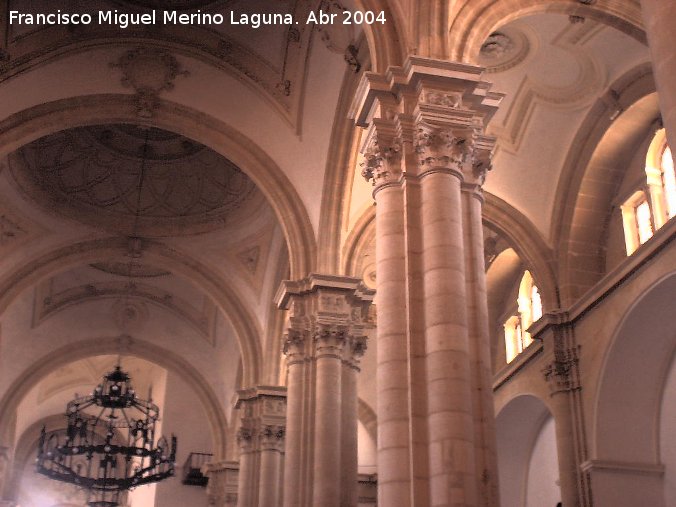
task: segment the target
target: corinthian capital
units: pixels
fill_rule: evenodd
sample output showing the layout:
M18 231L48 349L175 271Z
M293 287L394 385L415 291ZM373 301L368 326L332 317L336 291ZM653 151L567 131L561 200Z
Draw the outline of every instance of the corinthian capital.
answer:
M374 186L385 183L397 180L401 173L399 166L401 155L401 142L397 139L393 139L389 144L381 143L375 138L372 143L364 152L364 162L361 164L362 168L362 175L367 181L371 181Z
M461 171L472 155L474 142L472 132L447 128L420 125L417 130L415 146L419 159L420 165L426 168L435 168L442 167Z

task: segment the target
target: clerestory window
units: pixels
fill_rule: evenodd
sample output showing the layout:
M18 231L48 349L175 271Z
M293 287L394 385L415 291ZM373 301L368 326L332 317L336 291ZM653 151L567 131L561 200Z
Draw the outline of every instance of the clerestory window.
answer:
M517 301L517 310L516 314L509 317L504 324L505 336L506 360L508 364L519 354L525 350L533 341L532 336L526 331L533 323L541 318L543 314L543 308L540 294L531 274L529 271L525 271L520 283Z

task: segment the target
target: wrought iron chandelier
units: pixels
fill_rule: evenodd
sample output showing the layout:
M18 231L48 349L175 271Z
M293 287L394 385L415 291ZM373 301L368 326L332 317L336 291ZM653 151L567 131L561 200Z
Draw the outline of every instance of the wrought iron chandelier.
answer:
M159 418L159 408L150 401L138 399L132 386L129 375L118 366L103 377L103 382L97 386L92 395L76 398L67 404L68 425L66 430L47 433L44 428L39 443L36 471L53 479L72 484L87 490L89 507L115 507L119 505L123 493L138 486L160 481L174 475L176 448L176 438L172 435L170 444L164 436L156 440L156 424Z

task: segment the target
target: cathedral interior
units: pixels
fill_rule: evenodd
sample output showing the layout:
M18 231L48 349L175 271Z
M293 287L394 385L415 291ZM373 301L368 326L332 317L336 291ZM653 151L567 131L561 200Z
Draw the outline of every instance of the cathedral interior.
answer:
M42 432L64 431L66 403L91 392L117 364L130 375L135 391L159 407L158 434L178 437L174 478L124 491L119 507L665 507L676 505L676 181L670 147L676 143L676 1L666 0L174 0L0 0L0 507L82 507L94 505L84 489L38 474L35 463ZM65 13L105 9L141 14L168 7L184 13L290 13L299 23L260 26L199 24L138 26L9 24L9 12L53 12L56 4ZM361 23L304 23L310 12L371 12Z

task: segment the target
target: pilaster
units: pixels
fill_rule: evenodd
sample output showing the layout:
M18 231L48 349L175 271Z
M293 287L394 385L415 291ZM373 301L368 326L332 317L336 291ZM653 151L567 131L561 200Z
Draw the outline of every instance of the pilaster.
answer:
M583 470L581 465L588 460L587 440L586 436L580 375L580 346L575 338L574 327L567 312L555 312L546 314L534 325L529 330L536 339L543 340L545 365L543 375L550 388L552 414L555 420L562 500L564 504L574 507L590 507L592 503L589 471Z

